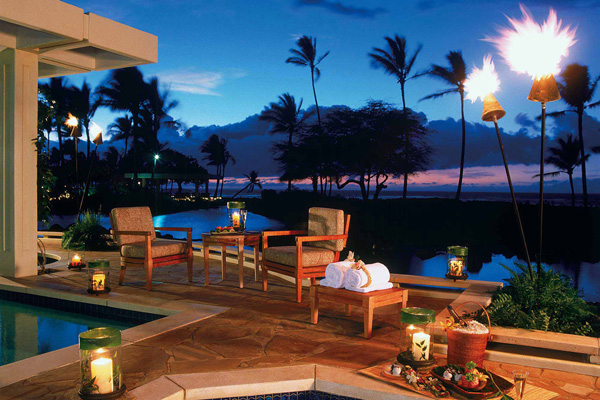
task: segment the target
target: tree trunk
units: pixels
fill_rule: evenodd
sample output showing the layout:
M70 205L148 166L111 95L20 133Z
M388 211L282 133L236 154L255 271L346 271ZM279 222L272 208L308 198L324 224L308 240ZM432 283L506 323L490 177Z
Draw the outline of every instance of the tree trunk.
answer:
M133 150L133 165L134 183L138 182L137 181L138 176L137 161L137 154L136 150L137 146L137 114L132 114L133 128L132 127L133 137L133 144L132 142Z
M572 208L573 207L575 206L575 194L573 180L573 172L571 171L572 172L568 172L569 179L571 191Z
M311 67L311 76L312 86L315 103L318 119L318 123L320 128L321 126L321 121L319 108L317 98L315 86L314 71L314 67Z
M219 192L218 189L219 191L220 173L220 167L221 166L217 165L216 175L217 175L215 191L213 197L217 197L217 196Z
M62 142L61 125L57 123L56 130L57 128L57 132L59 147L59 156L60 154L59 162L59 166L62 166L64 163L63 140Z
M408 149L409 145L408 136L408 132L404 132L404 168L403 197L401 198L406 199L407 197L407 193L408 171ZM401 89L403 109L403 114L406 119L406 111L405 90L404 83L405 82L401 81Z
M583 195L584 207L588 207L587 182L586 166L585 155L585 151L583 135L583 108L578 108L577 115L578 113L578 132L580 144L581 169L582 175L582 181Z
M313 192L316 193L318 192L318 178L316 174L314 172L311 179L312 180Z
M460 199L463 177L464 167L465 152L466 140L466 130L464 112L464 92L460 90L461 112L462 136L461 157L460 166L459 179L457 191L456 196L456 201Z
M223 197L223 189L224 185L225 173L226 164L223 164L221 172L221 176L222 176L220 192L220 197Z
M291 131L289 132L288 149L288 157L290 153L291 155L292 147L292 136L293 132ZM288 177L288 192L291 191L292 187L292 182L291 177Z
M84 126L86 131L87 143L87 151L86 155L88 159L89 159L91 151L91 142L89 129L89 125L90 121L86 119L84 122Z

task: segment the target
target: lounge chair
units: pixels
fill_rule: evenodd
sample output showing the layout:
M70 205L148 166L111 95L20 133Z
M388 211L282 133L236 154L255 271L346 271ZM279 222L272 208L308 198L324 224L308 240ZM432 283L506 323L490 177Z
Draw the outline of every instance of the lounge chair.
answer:
M146 286L148 290L152 290L152 272L153 268L187 262L188 274L188 281L192 282L193 263L192 242L191 234L193 228L154 227L150 207L125 207L112 209L110 214L111 230L115 242L120 246L121 266L119 285L122 285L127 267L143 267L146 272ZM187 242L162 239L157 239L155 231L180 231L187 232Z
M296 301L301 303L302 293L302 279L310 278L312 284L316 283L316 277L325 277L325 270L328 264L339 261L340 253L346 246L350 220L350 215L344 216L344 211L334 209L314 207L309 209L308 231L295 230L285 231L263 231L262 270L263 290L267 291L268 272L272 271L296 278ZM268 239L275 236L295 236L296 246L268 247Z

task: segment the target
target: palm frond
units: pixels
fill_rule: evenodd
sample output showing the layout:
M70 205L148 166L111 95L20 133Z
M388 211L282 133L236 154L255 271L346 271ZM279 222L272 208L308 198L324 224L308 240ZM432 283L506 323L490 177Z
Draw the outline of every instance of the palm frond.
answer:
M450 89L443 91L438 92L424 97L419 100L420 101L432 99L436 99L444 96L451 93L458 93L458 88L454 89Z

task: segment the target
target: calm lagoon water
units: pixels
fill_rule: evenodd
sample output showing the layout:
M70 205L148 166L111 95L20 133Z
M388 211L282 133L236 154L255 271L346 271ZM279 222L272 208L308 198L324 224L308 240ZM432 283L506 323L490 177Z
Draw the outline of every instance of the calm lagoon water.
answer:
M82 332L98 327L108 326L117 328L121 330L129 328L135 325L62 311L28 305L0 299L0 366L34 356L73 345L78 343L78 335Z

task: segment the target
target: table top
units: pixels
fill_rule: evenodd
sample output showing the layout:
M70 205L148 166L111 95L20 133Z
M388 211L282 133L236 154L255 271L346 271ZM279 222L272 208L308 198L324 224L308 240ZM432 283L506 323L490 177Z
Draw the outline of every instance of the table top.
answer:
M229 243L240 240L240 239L246 242L250 241L255 242L259 242L262 233L257 231L245 231L245 232L221 234L202 233L201 236L203 241L207 242L218 243Z
M379 290L374 291L365 293L357 292L341 288L340 289L322 286L317 282L317 284L312 286L318 289L320 293L327 293L345 296L348 297L372 297L383 296L393 294L403 294L408 291L408 289L402 288L394 288Z

